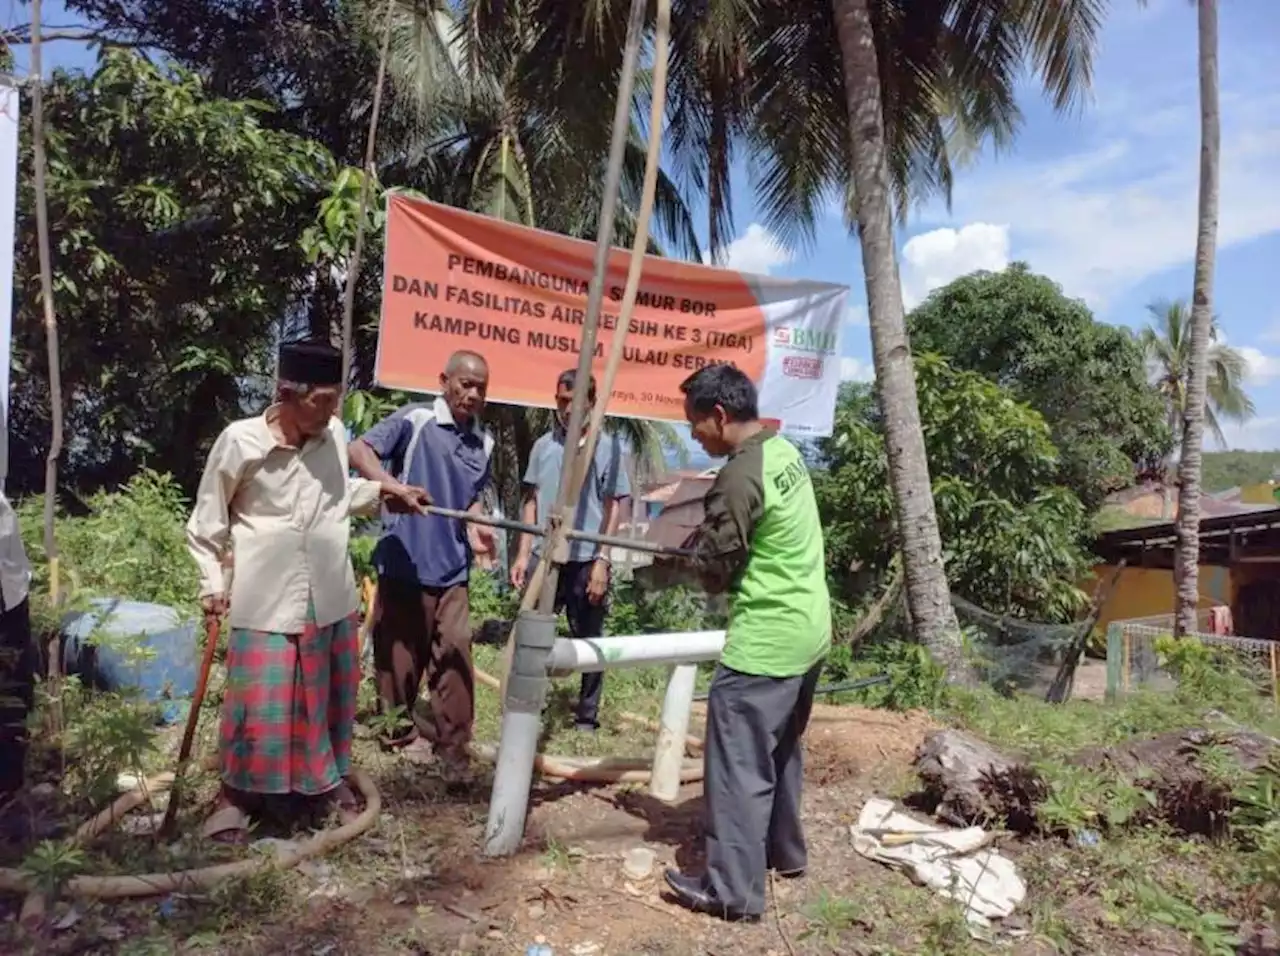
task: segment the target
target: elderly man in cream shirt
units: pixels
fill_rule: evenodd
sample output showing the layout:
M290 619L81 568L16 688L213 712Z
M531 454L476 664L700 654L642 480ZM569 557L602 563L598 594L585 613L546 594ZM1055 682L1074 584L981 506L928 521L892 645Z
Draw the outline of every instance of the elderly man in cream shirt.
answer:
M27 746L26 719L32 707L37 656L31 637L28 600L31 570L21 537L17 517L7 497L0 491L0 597L4 605L0 609L0 802L22 787Z
M291 795L328 800L346 820L358 810L347 782L359 676L357 623L358 597L348 553L349 517L375 513L382 502L395 511L419 511L430 502L426 492L394 481L379 483L350 477L344 428L336 414L341 396L341 353L324 342L285 344L279 355L278 401L262 415L233 423L222 432L211 449L188 528L188 545L201 573L201 598L208 615L228 615L230 628L220 738L221 793L204 835L224 842L242 842L247 836L250 816L266 797ZM234 575L227 575L224 562L229 550L234 556Z

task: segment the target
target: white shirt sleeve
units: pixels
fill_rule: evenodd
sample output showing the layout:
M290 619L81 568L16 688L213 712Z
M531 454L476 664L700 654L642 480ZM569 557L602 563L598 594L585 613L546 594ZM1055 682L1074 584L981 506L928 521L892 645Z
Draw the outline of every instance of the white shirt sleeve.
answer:
M347 512L349 516L373 516L378 513L381 500L381 483L361 478L349 478Z
M200 597L226 593L227 585L222 562L230 540L230 503L238 487L243 467L243 457L229 428L219 436L210 452L196 495L195 506L187 524L187 545L200 574Z

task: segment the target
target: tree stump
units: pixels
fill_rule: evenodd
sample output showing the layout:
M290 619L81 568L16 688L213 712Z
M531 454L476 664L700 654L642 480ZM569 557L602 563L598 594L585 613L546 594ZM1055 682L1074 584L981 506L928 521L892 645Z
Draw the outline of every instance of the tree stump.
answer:
M933 732L926 736L917 753L915 769L923 785L924 794L938 819L959 826L1005 819L1009 814L1008 800L1004 794L1008 782L1023 775L1022 765L976 737L963 731L948 729Z

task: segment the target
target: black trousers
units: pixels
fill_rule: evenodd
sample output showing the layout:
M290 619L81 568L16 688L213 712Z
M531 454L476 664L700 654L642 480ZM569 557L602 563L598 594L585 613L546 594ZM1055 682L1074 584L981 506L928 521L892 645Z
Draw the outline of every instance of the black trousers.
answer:
M586 595L594 561L568 562L562 566L558 580L555 607L557 611L564 610L571 638L588 639L602 636L609 608L607 595L599 604L592 604ZM575 722L578 727L599 727L598 717L604 682L604 673L597 672L581 674L581 686Z
M34 686L37 669L37 654L31 638L28 600L24 600L15 607L0 611L0 794L16 792L23 785L27 743L26 721L34 702Z
M570 561L561 567L557 583L554 609L556 613L564 611L572 639L588 639L602 636L609 609L608 595L598 605L588 601L587 592L594 561ZM581 689L574 723L579 727L599 728L598 717L605 675L599 672L581 674ZM531 580L539 558L535 556L527 572Z
M801 741L809 720L822 664L818 664L801 677L773 678L749 675L720 666L712 682L707 711L704 783L707 884L719 903L731 912L758 915L764 912L767 871L772 868L782 871L804 869L807 865L807 850L801 818L803 763Z

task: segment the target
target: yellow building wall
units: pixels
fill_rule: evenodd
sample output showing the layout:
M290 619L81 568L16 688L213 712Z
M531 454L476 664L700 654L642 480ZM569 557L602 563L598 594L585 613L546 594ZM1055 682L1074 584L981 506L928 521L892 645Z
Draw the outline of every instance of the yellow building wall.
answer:
M1164 569L1125 567L1101 610L1097 626L1104 629L1114 621L1173 614L1176 596L1172 572ZM1199 573L1200 607L1205 608L1217 605L1231 605L1234 598L1234 584L1229 569L1215 566L1200 566ZM1100 581L1108 582L1116 569L1108 564L1095 567L1094 575L1081 586L1089 594L1093 594Z
M1275 494L1277 487L1272 481L1242 487L1240 500L1245 503L1252 504L1278 504Z

